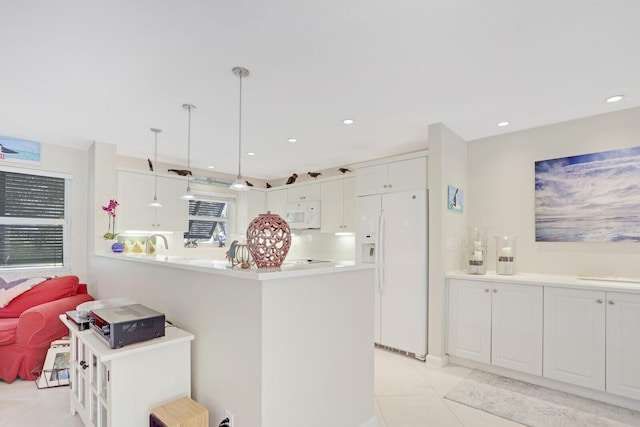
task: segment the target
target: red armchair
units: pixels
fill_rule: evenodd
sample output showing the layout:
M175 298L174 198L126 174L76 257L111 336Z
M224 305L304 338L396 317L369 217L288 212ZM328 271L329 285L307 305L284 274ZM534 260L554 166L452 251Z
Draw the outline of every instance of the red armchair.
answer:
M68 328L59 320L59 315L76 308L81 303L94 299L88 294L86 284L80 284L77 276L64 276L47 280L12 300L6 307L0 309L0 379L10 383L17 377L27 380L35 380L37 376L37 371L42 368L47 352L51 342L64 336L68 335Z

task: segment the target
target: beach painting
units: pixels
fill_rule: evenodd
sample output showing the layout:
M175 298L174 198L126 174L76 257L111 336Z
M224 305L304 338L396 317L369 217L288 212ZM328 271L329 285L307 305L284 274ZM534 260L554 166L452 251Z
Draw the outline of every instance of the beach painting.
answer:
M640 242L640 147L631 148L539 161L535 162L535 222L537 242Z
M40 157L41 143L32 141L0 136L0 164L4 162L12 162L34 164L40 164Z

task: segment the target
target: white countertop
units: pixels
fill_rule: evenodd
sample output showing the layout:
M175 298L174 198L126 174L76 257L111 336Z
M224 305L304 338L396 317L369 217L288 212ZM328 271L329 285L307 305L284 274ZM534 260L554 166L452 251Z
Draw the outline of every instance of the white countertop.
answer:
M494 270L483 275L471 274L464 272L450 272L445 274L446 278L470 280L485 282L498 282L513 283L544 286L555 286L607 291L623 291L627 292L640 293L640 278L611 277L603 276L578 276L532 273L519 273L512 275L497 275Z
M231 268L226 261L199 258L190 258L168 255L157 255L110 253L96 253L97 256L123 261L143 263L172 268L195 271L252 280L264 280L307 276L359 270L373 269L376 264L357 264L353 262L326 262L299 264L295 263L285 263L279 268L265 268L259 269L254 267L247 269L243 269L238 266Z

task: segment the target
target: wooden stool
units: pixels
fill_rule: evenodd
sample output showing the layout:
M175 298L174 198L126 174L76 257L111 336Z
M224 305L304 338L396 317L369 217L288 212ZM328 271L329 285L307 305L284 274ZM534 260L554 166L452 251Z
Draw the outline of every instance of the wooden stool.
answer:
M195 401L187 397L182 398L156 408L152 410L150 417L150 427L209 427L209 415L207 409Z

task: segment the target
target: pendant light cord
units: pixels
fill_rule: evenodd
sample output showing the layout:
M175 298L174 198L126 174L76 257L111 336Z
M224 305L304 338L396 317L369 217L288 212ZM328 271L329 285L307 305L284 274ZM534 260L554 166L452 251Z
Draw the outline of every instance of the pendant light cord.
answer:
M155 130L151 129L154 131L155 135L154 156L154 201L158 200L157 199L157 170L158 166L157 161L157 142L158 134L159 130Z
M242 137L241 139L242 119L242 73L240 73L239 76L240 81L239 86L239 129L238 160L238 179L242 178L241 177L241 143Z

